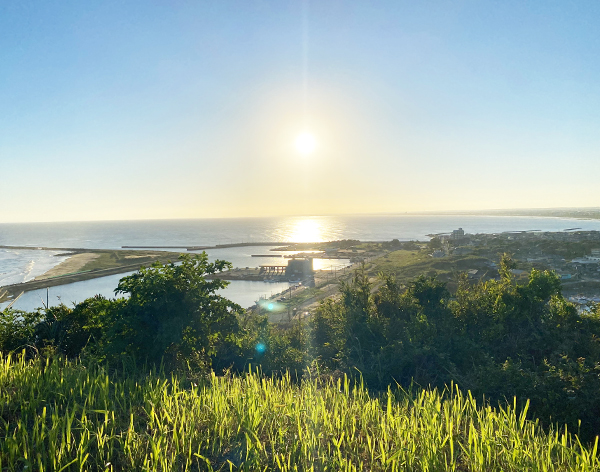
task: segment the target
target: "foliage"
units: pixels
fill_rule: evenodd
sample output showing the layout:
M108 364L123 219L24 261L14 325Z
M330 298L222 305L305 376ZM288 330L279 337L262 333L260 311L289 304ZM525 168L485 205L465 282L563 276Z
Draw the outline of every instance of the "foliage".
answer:
M404 243L403 244L403 248L404 250L417 251L421 249L421 245L420 247L415 241L409 241Z
M33 313L7 312L0 316L0 349L4 352L17 350L27 345L37 350L50 347L70 357L87 354L119 364L122 358L135 359L139 363L158 364L163 362L170 368L190 364L207 371L212 367L220 369L228 367L239 359L240 351L238 317L243 309L220 295L216 292L228 284L221 279L207 280L204 275L211 275L230 267L229 263L219 260L209 264L206 253L193 256L181 255L179 263L154 264L120 280L116 293L128 296L110 301L100 296L88 299L72 308L62 305Z
M238 331L238 316L242 308L215 292L227 286L227 282L220 279L207 280L204 276L214 274L232 266L228 262L218 260L209 264L206 253L194 256L182 255L178 264L172 263L165 264L155 263L148 268L143 268L133 275L122 278L115 292L129 296L114 313L105 336L103 348L108 355L129 355L155 363L166 362L173 365L189 362L208 368L216 358L222 366L232 362L237 354L235 337Z
M387 250L392 251L402 249L403 245L404 244L397 239L393 239L390 241L381 243L381 248Z
M337 247L341 249L346 249L351 248L357 245L361 244L361 241L352 239L345 239L343 240L338 240L332 241L328 244L331 246Z
M516 265L508 255L501 257L498 279L472 285L464 274L459 277L455 293L451 294L444 283L431 277L419 276L403 286L394 276L381 274L378 281L373 280L362 266L349 281L340 283L340 298L324 301L312 318L286 327L270 324L265 316L242 312L241 308L216 293L226 282L204 278L229 266L225 261L208 262L206 254L182 257L180 264L155 264L121 280L116 291L128 297L111 300L96 296L71 308L61 306L32 313L6 312L0 315L0 349L5 353L26 348L29 356L41 351L61 354L71 358L82 356L88 364L96 359L114 366L130 362L163 366L164 370L184 372L187 377L200 378L211 371L239 373L256 364L268 375L290 376L294 381L301 381L309 366L325 375L360 375L369 388L384 392L390 384L442 388L454 382L474 396L505 404L514 397L531 402L531 410L547 428L553 424L567 424L588 441L600 432L600 308L582 316L562 297L560 282L555 273L532 270L526 283L517 285L511 271ZM406 258L421 257L404 252Z
M427 245L430 250L434 250L441 249L443 245L441 239L438 237L432 237L428 243Z
M510 271L515 263L506 255L501 258L500 278L472 286L463 274L456 294L452 298L443 283L421 276L411 282L404 291L392 276L382 276L381 288L374 292L366 275L359 272L352 283L341 287L342 304L324 303L313 320L314 356L326 367L350 372L358 368L369 385L381 389L394 382L404 385L443 386L454 382L478 396L497 401L518 397L531 399L532 410L546 425L556 422L580 429L582 435L589 439L600 432L600 318L597 312L580 316L561 295L559 278L554 273L533 270L526 285L515 284Z
M485 471L598 471L597 441L590 449L581 445L578 438L565 430L544 432L537 424L526 419L527 404L521 409L512 404L504 408L480 407L472 396L452 387L444 391L424 390L414 394L395 388L374 396L361 385L351 383L347 377L336 380L309 379L295 385L288 376L269 378L254 374L235 376L211 377L199 385L186 383L173 376L166 378L163 374L128 372L110 375L101 367L60 360L43 363L21 357L0 359L0 470L156 470L160 471L197 470L242 470L439 471L444 470Z
M29 313L8 309L0 311L0 352L5 353L26 349L30 350L36 347L32 345L36 328L42 319L42 315L38 312Z

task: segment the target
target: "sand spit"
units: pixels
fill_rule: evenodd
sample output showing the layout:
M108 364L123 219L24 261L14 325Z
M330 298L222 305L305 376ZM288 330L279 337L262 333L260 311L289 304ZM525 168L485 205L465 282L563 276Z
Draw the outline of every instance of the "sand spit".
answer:
M35 280L42 280L57 276L61 276L78 272L88 263L99 257L100 254L94 253L79 253L70 257L65 261L56 266L40 276L36 277Z

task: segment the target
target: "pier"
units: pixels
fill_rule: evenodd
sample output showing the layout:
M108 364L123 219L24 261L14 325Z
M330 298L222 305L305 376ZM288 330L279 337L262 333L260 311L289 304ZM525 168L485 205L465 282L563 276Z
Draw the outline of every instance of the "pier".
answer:
M273 275L284 275L286 271L287 267L287 265L261 265L259 274L268 276Z

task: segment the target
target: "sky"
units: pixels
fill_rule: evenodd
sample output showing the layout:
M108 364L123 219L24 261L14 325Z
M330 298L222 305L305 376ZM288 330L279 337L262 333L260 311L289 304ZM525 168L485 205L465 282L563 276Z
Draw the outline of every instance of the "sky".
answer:
M19 0L0 1L0 222L270 216L600 206L600 1L444 1L242 0L238 1L62 0L58 2ZM314 153L302 154L294 147L298 135L309 133L315 141Z

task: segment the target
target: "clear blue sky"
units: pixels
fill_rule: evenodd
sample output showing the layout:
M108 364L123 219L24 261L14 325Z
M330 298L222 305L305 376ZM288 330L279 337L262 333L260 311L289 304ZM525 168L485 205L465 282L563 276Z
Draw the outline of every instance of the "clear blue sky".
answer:
M14 221L249 216L532 207L600 206L600 5L599 1L446 1L442 2L321 0L312 2L276 0L270 1L48 1L4 0L0 4L0 222ZM306 131L315 135L316 152L304 157L294 149L295 137Z

